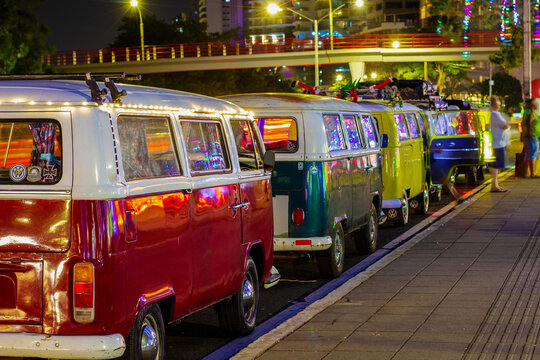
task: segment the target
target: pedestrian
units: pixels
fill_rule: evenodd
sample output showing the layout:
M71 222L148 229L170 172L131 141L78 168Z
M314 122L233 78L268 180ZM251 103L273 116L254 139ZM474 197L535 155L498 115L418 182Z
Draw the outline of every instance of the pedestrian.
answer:
M491 192L506 192L507 190L499 186L497 176L500 169L504 169L506 166L506 148L509 144L508 130L510 126L509 122L504 119L499 111L502 104L498 96L495 95L490 98L491 103L490 120L492 139L492 145L496 161L491 164L492 181L491 188Z
M522 139L524 143L524 153L525 173L525 177L527 177L527 170L529 173L529 178L536 178L540 177L535 174L536 166L536 161L538 157L538 152L539 142L538 137L540 137L540 126L538 116L536 113L538 107L538 103L537 99L527 99L525 102L525 109L522 122Z

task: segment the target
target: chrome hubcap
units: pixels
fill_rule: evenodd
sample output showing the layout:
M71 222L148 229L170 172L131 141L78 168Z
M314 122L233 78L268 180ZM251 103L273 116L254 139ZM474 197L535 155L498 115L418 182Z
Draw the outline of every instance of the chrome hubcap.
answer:
M144 320L142 328L141 341L141 354L143 360L151 360L158 359L159 351L159 339L158 335L156 331L157 325L155 320L152 316L147 316Z
M424 210L428 209L429 205L429 191L427 186L425 186L424 189L423 200L424 204Z
M337 232L334 240L335 242L335 261L339 268L341 266L343 250L343 240L340 232Z
M255 293L254 288L252 282L253 280L248 273L245 280L243 285L242 296L244 315L245 319L250 323L255 313Z
M407 222L408 220L408 204L407 197L404 193L402 200L402 214L404 222Z
M376 224L377 218L376 220L375 214L371 213L370 220L369 228L370 234L370 243L373 244L375 240L376 228Z

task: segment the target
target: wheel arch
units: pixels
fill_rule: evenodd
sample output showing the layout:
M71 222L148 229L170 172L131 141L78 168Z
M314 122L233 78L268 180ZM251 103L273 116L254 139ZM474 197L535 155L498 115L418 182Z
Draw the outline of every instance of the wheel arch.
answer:
M247 263L247 257L250 256L253 260L256 266L259 283L264 282L264 271L265 257L264 252L263 245L261 241L256 241L258 242L251 243L248 250L245 260L245 263ZM245 267L244 270L245 273Z

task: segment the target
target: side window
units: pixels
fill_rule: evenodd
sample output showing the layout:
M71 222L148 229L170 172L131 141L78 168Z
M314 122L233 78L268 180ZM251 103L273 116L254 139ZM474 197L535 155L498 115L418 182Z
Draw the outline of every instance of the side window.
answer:
M0 160L3 164L0 168L0 183L48 185L57 183L62 178L62 164L61 131L59 124L51 120L32 121L28 120L1 120L0 125Z
M343 150L346 148L343 136L343 132L341 126L339 115L335 114L324 114L323 119L327 141L328 149L330 151Z
M416 115L413 113L407 113L405 114L407 122L407 123L411 136L414 139L422 137L417 124Z
M223 134L223 130L219 122L209 121L189 121L183 120L181 123L182 130L188 156L190 170L196 175L208 172L225 171L230 169L229 160L226 151L225 143Z
M172 176L179 175L180 171L179 162L174 148L169 118L165 117L135 116L120 116L117 121L118 132L118 136L122 153L122 161L126 180L142 179L146 178Z
M378 146L378 138L376 129L374 125L374 119L369 115L361 115L361 123L368 142L368 144L370 148L374 148Z
M298 148L297 125L296 120L292 118L259 118L257 121L258 126L262 136L266 149L279 153L292 153L296 152Z
M263 168L262 151L255 135L255 130L252 122L245 120L231 120L231 125L235 139L236 146L238 153L241 170L250 170Z
M407 127L404 114L398 113L396 114L392 114L396 125L398 136L400 141L408 140L409 139L409 135L407 129Z
M364 147L364 142L361 134L358 130L356 121L355 116L351 115L344 115L343 117L348 140L351 147L351 149L358 149Z

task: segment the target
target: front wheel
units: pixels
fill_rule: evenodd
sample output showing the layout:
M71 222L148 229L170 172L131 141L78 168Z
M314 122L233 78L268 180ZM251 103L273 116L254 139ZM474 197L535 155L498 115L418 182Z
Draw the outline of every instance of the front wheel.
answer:
M345 249L344 232L341 224L337 223L333 230L332 243L330 248L322 251L316 252L316 257L319 270L322 277L330 279L339 276L343 271L344 267Z
M137 316L126 341L126 349L123 358L129 360L161 360L165 359L165 328L161 312L159 306L154 303L143 308Z
M251 257L248 257L245 273L241 288L229 299L224 300L217 305L217 309L220 325L226 332L242 335L246 335L252 332L255 326L258 305L259 293L259 284L257 271L255 263Z
M353 233L356 248L359 253L365 253L369 254L374 253L377 247L378 235L378 220L377 211L373 203L371 206L369 216L368 223L360 229Z

